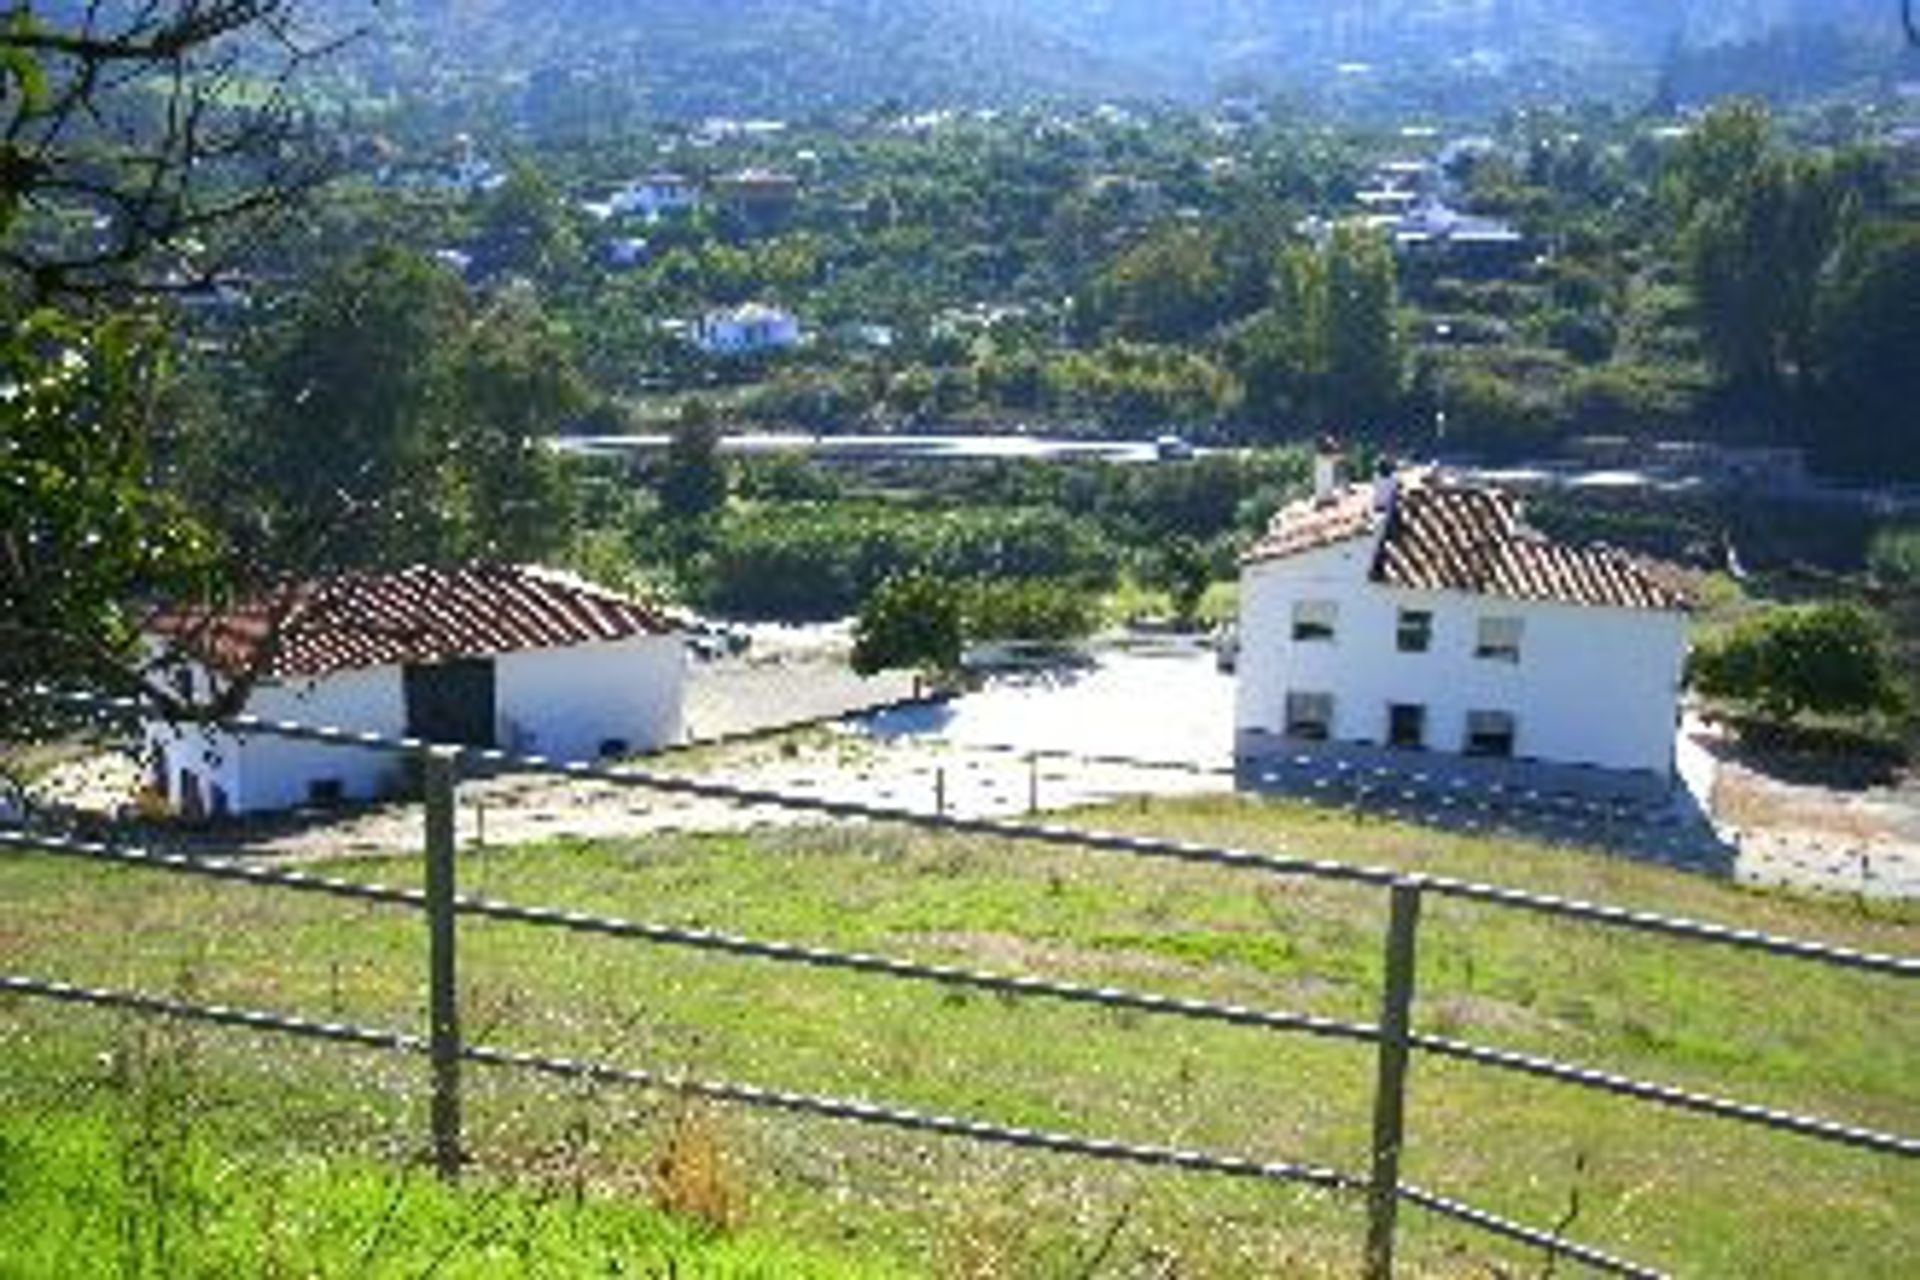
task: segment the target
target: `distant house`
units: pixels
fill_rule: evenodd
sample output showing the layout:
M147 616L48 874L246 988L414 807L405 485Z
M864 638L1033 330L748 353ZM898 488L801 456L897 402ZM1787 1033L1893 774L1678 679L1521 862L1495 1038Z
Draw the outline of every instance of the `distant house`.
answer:
M173 612L159 616L149 628L157 648L176 656L166 674L183 696L205 700L244 672L257 674L243 713L263 719L586 760L669 745L681 740L685 647L678 623L653 607L568 576L531 566L473 565L342 576L307 583L223 613ZM152 783L177 811L190 816L251 813L388 795L401 783L408 762L396 754L154 719L143 730Z
M638 267L646 261L650 247L646 239L635 237L612 237L603 246L604 260L609 267L619 270L630 270Z
M717 356L741 356L768 353L792 348L800 343L803 334L798 319L785 309L750 302L739 307L710 311L696 321L691 330L691 340L702 352Z
M689 212L699 207L701 196L699 185L683 175L665 172L652 174L631 183L614 194L607 203L611 213L623 216L637 216L653 222L667 215Z
M1236 749L1242 761L1307 756L1559 789L1628 795L1661 794L1670 785L1687 616L1684 596L1640 563L1616 549L1558 543L1527 526L1517 499L1500 490L1461 483L1433 470L1392 473L1361 485L1339 485L1332 456L1318 462L1315 495L1282 510L1242 565Z

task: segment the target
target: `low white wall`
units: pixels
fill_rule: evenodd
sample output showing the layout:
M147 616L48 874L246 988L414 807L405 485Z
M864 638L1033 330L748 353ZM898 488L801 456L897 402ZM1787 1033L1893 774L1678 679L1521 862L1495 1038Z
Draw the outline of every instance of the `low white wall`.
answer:
M338 781L343 799L372 800L392 793L403 775L404 761L395 753L310 743L263 734L239 735L200 726L153 724L147 727L148 749L164 749L168 766L167 799L178 810L186 805L181 770L190 770L199 777L202 803L211 807L213 786L222 789L234 814L281 810L307 804L314 782ZM404 692L398 667L335 674L324 679L261 683L250 693L246 715L399 737L405 729Z
M561 650L505 654L497 659L496 741L505 749L571 760L590 760L600 756L603 743L618 741L634 752L680 744L684 736L684 693L688 659L681 636L646 636Z
M496 742L505 749L569 760L593 760L609 742L640 752L679 744L684 738L684 696L687 659L683 638L675 634L496 657ZM406 775L407 763L398 753L304 742L265 734L236 735L199 726L155 723L146 726L147 749L165 753L167 801L177 810L186 807L182 771L191 771L198 781L202 805L211 810L216 786L233 814L283 810L309 804L315 783L337 782L341 798L366 802L393 794ZM336 674L320 679L262 683L252 691L246 713L262 718L400 737L408 730L403 669L391 666ZM198 689L204 696L206 676L197 672Z

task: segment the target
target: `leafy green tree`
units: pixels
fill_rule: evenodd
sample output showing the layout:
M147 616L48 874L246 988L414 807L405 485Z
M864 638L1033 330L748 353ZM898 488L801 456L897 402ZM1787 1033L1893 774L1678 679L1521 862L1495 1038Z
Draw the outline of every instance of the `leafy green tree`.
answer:
M888 669L911 668L938 673L954 671L959 664L963 642L961 593L954 584L929 574L915 572L889 577L866 601L856 622L851 664L856 673L869 676Z
M660 484L661 507L678 519L697 519L723 508L728 494L728 477L719 450L721 431L705 401L688 400L683 405L670 437Z
M1212 581L1211 565L1203 547L1191 537L1180 535L1169 541L1161 557L1160 576L1172 596L1175 617L1183 627L1191 627L1197 618L1202 600Z
M1846 715L1898 709L1903 696L1885 625L1867 609L1850 601L1771 609L1745 620L1697 649L1690 662L1690 681L1702 694L1754 707L1765 716L1783 723L1803 713Z
M1236 344L1237 368L1245 388L1247 412L1266 423L1268 434L1282 436L1317 427L1325 422L1329 364L1328 339L1329 321L1328 275L1325 257L1308 244L1300 243L1283 250L1276 262L1270 307L1244 328Z
M1325 347L1327 358L1326 425L1359 435L1377 434L1387 429L1399 402L1404 374L1404 357L1398 329L1396 270L1392 252L1384 237L1357 227L1343 226L1334 230L1326 254L1327 306Z
M538 558L567 541L570 520L562 474L542 443L586 403L565 342L528 295L509 293L478 310L458 278L408 251L381 246L327 272L300 302L290 323L266 341L263 399L236 446L233 467L267 504L275 525L269 544L282 564L362 567L478 557Z
M1387 431L1401 402L1406 359L1398 327L1397 272L1391 250L1382 237L1360 228L1343 225L1333 231L1323 248L1303 243L1286 248L1276 264L1271 306L1242 331L1238 345L1238 367L1245 386L1247 409L1285 434L1327 429L1362 436Z
M128 606L140 599L202 597L220 581L220 545L180 501L152 484L147 409L161 373L156 334L136 317L77 320L46 309L26 315L0 338L0 381L4 431L0 436L0 683L55 680L121 689L140 683L138 617ZM11 721L26 709L11 705L0 687L0 721Z
M1772 118L1765 104L1749 99L1737 99L1717 104L1706 112L1678 145L1659 177L1659 197L1675 230L1683 230L1692 222L1703 204L1719 199L1745 181L1771 153L1773 142Z
M1774 156L1732 181L1721 196L1703 199L1684 241L1689 279L1694 291L1702 339L1714 364L1736 385L1770 391L1810 377L1813 370L1816 303L1821 283L1845 237L1852 207L1842 168L1829 159Z
M122 692L137 690L177 707L171 688L142 688L150 662L137 634L140 612L148 601L204 599L215 593L235 569L209 528L162 486L154 448L155 421L168 384L167 341L140 288L211 272L222 248L291 206L310 171L276 77L288 69L255 35L288 19L285 0L208 0L204 3L91 6L14 4L0 18L0 730L10 737L32 730L46 709L9 698L12 682L83 683ZM231 90L245 48L254 92L243 98Z
M1863 228L1844 249L1820 299L1818 327L1821 372L1819 433L1811 442L1815 455L1828 464L1858 475L1920 477L1920 333L1920 221Z
M962 591L962 632L966 638L1064 643L1084 638L1094 630L1098 620L1097 597L1080 585L1057 579L1036 579L1027 581L975 580L964 584Z
M1122 253L1105 272L1100 283L1101 298L1122 335L1131 339L1156 342L1177 342L1198 336L1220 320L1228 281L1217 260L1217 247L1210 233L1190 227L1163 228Z

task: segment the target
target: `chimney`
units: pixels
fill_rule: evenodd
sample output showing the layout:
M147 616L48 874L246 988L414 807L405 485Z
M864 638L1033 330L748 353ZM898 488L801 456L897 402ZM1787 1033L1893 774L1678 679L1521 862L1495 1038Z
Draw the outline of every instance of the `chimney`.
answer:
M1383 458L1377 465L1374 483L1374 512L1383 515L1391 515L1398 498L1399 484L1396 464L1390 458Z
M1330 436L1323 436L1317 443L1313 466L1313 497L1316 502L1323 503L1331 500L1340 485L1340 474L1342 455L1338 441Z

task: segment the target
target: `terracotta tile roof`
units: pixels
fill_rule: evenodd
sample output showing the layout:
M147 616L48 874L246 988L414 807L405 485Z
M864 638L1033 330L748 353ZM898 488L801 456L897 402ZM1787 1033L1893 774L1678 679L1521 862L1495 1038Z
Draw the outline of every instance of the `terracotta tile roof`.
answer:
M1275 516L1263 538L1244 556L1243 562L1250 563L1296 555L1367 535L1377 527L1371 489L1366 486L1351 486L1336 492L1325 500L1305 499L1288 505Z
M1574 545L1553 540L1524 524L1517 500L1503 491L1424 480L1404 483L1383 537L1372 575L1376 582L1418 590L1451 590L1525 600L1540 600L1588 606L1654 610L1683 610L1687 600L1625 553L1610 547Z
M1449 483L1430 474L1402 474L1398 494L1380 536L1370 577L1376 583L1416 590L1438 590L1589 606L1655 610L1685 610L1689 601L1668 575L1657 572L1619 549L1557 542L1525 524L1518 500L1501 490ZM1359 535L1374 527L1372 486L1350 486L1325 503L1297 503L1283 510L1247 560L1256 561L1291 555Z
M305 583L217 614L189 610L160 613L149 625L151 632L175 638L202 660L226 671L255 670L266 678L315 677L341 671L564 647L667 633L676 628L665 612L569 576L532 566L470 565L451 568L419 566L384 574L353 574Z

